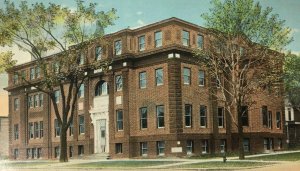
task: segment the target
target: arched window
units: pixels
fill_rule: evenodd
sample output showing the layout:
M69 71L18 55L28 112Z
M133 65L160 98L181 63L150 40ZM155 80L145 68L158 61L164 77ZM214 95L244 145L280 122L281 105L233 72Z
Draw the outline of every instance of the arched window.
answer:
M106 82L102 80L103 81L98 82L95 88L95 96L107 95L108 93L108 87L107 82Z

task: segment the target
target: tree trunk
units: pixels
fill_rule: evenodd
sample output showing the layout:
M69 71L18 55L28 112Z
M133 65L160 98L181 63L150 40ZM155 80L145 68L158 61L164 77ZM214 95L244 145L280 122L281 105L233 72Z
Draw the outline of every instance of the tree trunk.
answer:
M67 146L67 129L63 129L61 130L60 141L61 146L60 149L60 156L59 161L62 162L68 162Z
M245 156L243 143L244 137L243 132L242 117L242 113L243 113L241 105L238 105L237 109L238 113L238 138L239 144L238 142L239 146L239 159L241 160L245 159Z

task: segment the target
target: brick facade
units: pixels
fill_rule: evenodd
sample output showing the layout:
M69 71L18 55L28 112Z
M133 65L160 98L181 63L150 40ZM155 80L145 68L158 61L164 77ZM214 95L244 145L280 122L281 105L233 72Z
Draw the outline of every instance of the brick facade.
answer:
M92 121L90 110L98 106L94 103L96 85L102 80L108 84L109 103L107 118L108 122L109 154L112 158L128 158L145 157L154 158L158 156L181 156L220 153L224 142L227 152L237 151L237 130L231 123L230 117L225 113L224 128L218 128L217 107L222 105L215 102L210 94L213 88L211 78L205 74L204 85L199 85L199 69L205 73L205 68L200 68L193 59L192 49L197 48L197 35L203 36L203 49L207 43L206 29L176 18L171 18L133 30L127 29L104 36L112 45L103 46L102 59L110 58L114 59L108 71L102 72L91 71L89 79L85 82L84 97L78 100L78 107L74 116L73 135L68 136L69 153L72 148L72 157L78 157L94 153L95 145L94 132L96 128ZM40 93L35 90L25 86L21 82L13 83L13 72L9 76L9 85L6 89L10 92L9 98L10 144L10 158L24 159L29 158L55 158L59 140L55 133L55 115L48 96L43 95L43 105L30 108L27 104L28 97ZM270 150L281 149L285 139L283 129L284 116L282 98L264 93L253 96L258 101L253 110L249 111L249 126L244 128L246 138L245 143L251 153L264 152L266 146L271 146ZM268 106L268 110L272 112L272 127L264 128L262 121L261 106ZM43 120L43 137L30 137L29 123L39 123ZM96 43L87 50L86 63L92 63L95 59L95 48L101 45ZM34 61L22 65L16 66L13 71L26 71L27 79L30 67L34 66ZM200 126L200 106L205 106L206 112L206 126ZM115 55L113 45L117 40L122 40L122 51L120 55ZM141 108L147 108L146 121L146 127L141 128ZM185 84L183 77L185 68L190 69L190 84ZM188 46L182 44L182 30L189 32ZM116 82L116 76L122 76L122 90L117 91ZM160 30L162 34L160 47L154 47L160 40L155 41L155 34ZM80 134L79 129L80 121L79 116L84 116L84 133ZM20 136L16 139L14 135L14 127L18 123ZM140 87L141 78L140 73L146 73L144 87ZM140 50L141 45L138 40L140 36L144 36L144 50ZM20 104L18 111L14 109L14 101L17 97ZM280 125L277 129L276 111L280 112ZM162 74L162 78L157 86L157 76ZM117 111L122 111L122 119L117 115ZM190 115L187 115L186 107L190 107ZM121 130L117 125L117 121L122 124ZM28 150L32 155L28 157ZM51 56L46 59L51 61ZM162 116L160 121L158 116ZM157 73L159 68L161 72ZM249 145L246 143L249 139Z

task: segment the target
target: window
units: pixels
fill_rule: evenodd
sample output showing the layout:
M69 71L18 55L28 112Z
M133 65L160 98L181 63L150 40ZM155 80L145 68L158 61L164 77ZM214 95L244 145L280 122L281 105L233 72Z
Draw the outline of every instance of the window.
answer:
M54 91L54 99L55 103L59 103L60 93L60 92L61 91L58 90Z
M14 100L14 108L15 112L17 110L19 110L19 100L20 99L16 98Z
M163 128L165 126L164 123L164 106L160 105L161 106L156 106L156 110L157 120L157 127L159 128Z
M22 79L26 79L26 74L25 70L23 70L21 71L21 75L22 81L21 79L22 83L24 80Z
M14 140L20 139L19 138L19 126L20 125L16 124L14 126Z
M224 108L222 107L218 107L218 127L220 128L224 128Z
M107 82L103 81L99 81L101 82L97 83L95 90L95 96L107 95L108 93L108 89Z
M205 84L205 75L204 71L201 70L200 69L198 74L200 75L198 75L199 79L199 86L204 86Z
M38 94L36 94L32 97L34 97L34 107L37 107L38 105L39 100L38 97L39 97Z
M41 92L39 95L39 105L40 107L43 106L43 94Z
M144 88L146 88L146 82L147 84L146 76L146 72L140 72L139 75L139 85L141 89Z
M98 60L96 61L101 60L102 56L102 47L99 46L95 48L95 60Z
M163 141L157 141L157 154L160 155L164 155L165 146L165 142Z
M282 139L280 137L278 140L278 149L282 149Z
M44 137L43 136L43 121L40 121L40 138Z
M184 68L183 70L184 84L189 85L190 85L191 81L191 72L190 68Z
M203 49L203 36L199 34L198 33L197 40L197 44L198 48Z
M59 148L58 146L54 148L55 152L55 158L59 158L60 154L60 146Z
M29 108L33 107L33 103L32 96L28 96L28 107L31 107Z
M84 146L83 145L79 145L78 148L78 155L80 156L84 155Z
M280 129L281 127L281 114L278 110L276 113L276 128Z
M145 49L145 36L143 35L142 37L141 35L138 39L139 51L144 51Z
M220 152L222 153L226 152L226 139L221 139L220 142Z
M140 145L140 152L141 156L147 156L148 151L148 147L147 142L141 142Z
M189 41L190 43L189 36L189 32L184 30L182 32L182 44L185 46L189 46Z
M29 128L28 130L29 132L29 138L32 139L34 138L34 127L32 122L30 122L29 125L28 129Z
M161 67L160 69L156 69L155 71L156 85L158 86L159 85L163 85L163 70Z
M115 55L120 55L122 52L122 44L121 40L117 40L119 41L115 41L114 47L115 53Z
M242 111L241 116L242 126L249 126L248 119L248 106L241 106L241 113Z
M270 128L271 130L272 126L272 111L268 111L268 128Z
M35 67L35 78L40 78L40 67Z
M13 77L13 83L16 84L18 83L18 74L16 72Z
M117 75L115 81L116 79L116 90L118 91L122 91L123 84L122 77L121 75Z
M188 104L186 104L185 107L185 126L187 127L191 127L192 125L192 105Z
M85 62L85 56L83 52L79 54L78 57L78 65L83 65Z
M41 148L37 148L37 157L38 159L41 158L42 154L42 149Z
M187 154L192 154L193 152L193 144L194 144L192 140L187 140L186 145L186 150Z
M123 111L121 110L117 110L116 113L116 117L117 131L123 130Z
M78 91L78 97L80 98L84 97L84 84L81 84Z
M40 131L39 127L39 123L38 122L34 122L34 136L35 138L39 138L39 131Z
M69 128L69 136L73 136L74 132L74 127L73 120L71 120Z
M79 134L84 134L85 132L85 122L84 115L79 115Z
M14 159L17 159L19 156L19 150L18 149L14 149Z
M207 127L207 107L203 105L200 105L200 127L205 128Z
M146 128L147 128L147 108L146 107L142 107L141 109L140 107L140 127L141 129Z
M209 153L208 142L208 140L202 140L202 154L206 154Z
M220 88L222 84L222 78L223 77L220 76L216 77L216 84L217 88Z
M267 127L268 123L268 111L267 106L262 106L261 111L262 112L263 126Z
M37 157L37 149L36 148L32 148L32 158L36 159Z
M31 158L32 155L31 148L28 148L26 151L26 157L27 159Z
M73 146L69 146L69 157L72 158L73 156Z
M249 152L250 150L250 140L248 138L244 138L243 141L244 152Z
M57 119L55 119L54 122L55 133L55 137L60 136L61 132L60 124L59 123Z
M35 68L30 68L30 80L31 80L35 79Z
M122 143L116 143L116 147L115 145L116 150L116 154L121 154L122 152Z
M155 47L159 47L162 46L162 33L163 32L159 31L154 33L156 34L154 35L155 37Z
M288 120L286 121L292 121L292 119L291 108L288 108Z
M264 138L264 150L272 150L273 148L273 139L271 138Z
M55 73L59 73L60 69L59 63L58 62L54 62L56 63L53 63L52 68L53 66L53 72Z

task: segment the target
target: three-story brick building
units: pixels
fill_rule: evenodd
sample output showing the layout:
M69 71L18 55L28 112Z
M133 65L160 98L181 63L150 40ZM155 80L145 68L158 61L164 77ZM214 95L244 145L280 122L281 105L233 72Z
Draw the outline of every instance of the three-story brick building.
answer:
M203 68L197 65L193 57L193 48L206 48L208 40L207 29L176 18L171 18L136 29L127 29L114 33L106 35L105 38L111 41L111 45L93 44L86 52L84 63L91 63L98 60L113 59L107 71L97 70L91 71L89 78L80 89L76 113L68 132L68 153L71 158L96 153L108 153L112 158L132 157L180 156L210 154L237 150L237 133L222 105L212 101L211 90L214 86L210 77ZM14 72L20 72L26 79L34 81L40 77L40 72L34 61L16 66L9 72L9 86L5 89L10 92L9 97L10 147L10 157L18 159L47 158L54 158L59 156L59 144L60 128L57 122L49 97L33 88L24 86L21 80ZM281 149L284 142L283 125L284 118L282 97L263 93L252 96L259 101L254 108L250 110L245 118L244 127L245 136L244 143L245 151L253 153L277 149ZM59 103L59 93L57 93L57 103ZM52 56L45 58L51 60Z

